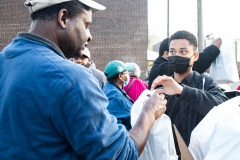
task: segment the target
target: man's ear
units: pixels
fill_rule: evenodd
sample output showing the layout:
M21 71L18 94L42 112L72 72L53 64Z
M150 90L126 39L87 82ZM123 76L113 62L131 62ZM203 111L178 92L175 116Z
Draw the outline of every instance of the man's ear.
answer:
M162 56L162 57L166 59L167 57L167 53L169 52L165 51L164 52Z
M58 14L58 22L61 27L65 29L69 20L68 13L69 12L65 9L61 9Z
M194 55L194 61L197 61L199 57L199 52L195 52Z
M119 79L122 80L122 75L123 74L119 73Z

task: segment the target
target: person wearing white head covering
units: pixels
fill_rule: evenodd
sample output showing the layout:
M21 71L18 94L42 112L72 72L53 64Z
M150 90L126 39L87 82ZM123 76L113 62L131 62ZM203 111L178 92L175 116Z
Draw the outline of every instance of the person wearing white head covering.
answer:
M97 69L95 64L91 59L91 55L89 50L86 46L84 49L85 50L82 50L80 54L74 56L73 58L73 62L79 64L80 64L88 68L92 71L93 75L98 81L100 87L103 88L103 87L107 81L106 77L104 73L98 69Z
M132 70L128 70L128 71L130 75L130 80L128 84L124 88L125 91L134 102L136 101L143 91L147 89L148 88L148 84L142 80L140 78L140 67L135 63L128 63L126 64L134 66L131 68L133 68Z

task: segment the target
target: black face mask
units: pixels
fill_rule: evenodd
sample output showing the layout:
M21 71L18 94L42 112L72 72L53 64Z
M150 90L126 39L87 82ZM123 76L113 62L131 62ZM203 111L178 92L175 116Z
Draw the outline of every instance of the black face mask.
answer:
M172 68L174 72L181 74L185 73L192 65L189 65L191 56L190 58L189 58L178 56L171 56L166 58L168 59L170 65Z

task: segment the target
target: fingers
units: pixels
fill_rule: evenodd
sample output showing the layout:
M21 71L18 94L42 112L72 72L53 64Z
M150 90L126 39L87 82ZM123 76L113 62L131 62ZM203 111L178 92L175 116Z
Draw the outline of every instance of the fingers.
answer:
M161 85L162 85L162 83L165 78L166 77L168 76L164 75L163 76L159 76L156 78L155 79L153 82L151 86L151 90L153 90L156 86Z
M212 43L214 45L219 48L220 48L222 43L222 39L219 37L217 38L215 38Z
M150 98L149 96L149 98L144 105L143 112L153 114L153 117L154 115L155 119L157 119L166 111L166 107L167 101L165 98L165 95L160 93L161 91L161 89L157 89L157 91L156 89Z
M158 119L161 115L165 113L166 109L167 100L165 99L161 99L159 104L158 107L158 111L155 118ZM162 95L161 93L160 97Z
M159 94L160 99L160 103L159 107L160 109L165 108L166 108L167 100L165 99L165 95L163 94ZM158 93L157 91L156 93Z
M166 109L167 100L165 99L163 99L160 103L160 104L159 108L162 109Z
M165 99L165 95L161 93L164 93L164 88L159 88L161 89L157 89L153 90L158 94L161 94L162 97L163 95Z
M157 94L159 96L159 100L160 100L158 105L158 109L166 108L167 100L165 99L165 95L158 92L161 92L161 89L156 89L158 90L155 90L154 94Z

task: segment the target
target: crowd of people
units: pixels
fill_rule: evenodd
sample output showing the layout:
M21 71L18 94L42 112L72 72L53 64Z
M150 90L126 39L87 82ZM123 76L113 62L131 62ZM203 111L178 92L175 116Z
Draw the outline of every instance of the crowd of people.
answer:
M107 109L109 102L91 71L83 65L75 64L69 60L84 50L88 44L92 39L89 28L92 23L92 13L98 10L104 10L105 7L93 1L87 0L64 0L60 1L42 0L27 0L25 4L29 9L31 16L31 25L29 31L20 33L14 38L12 42L1 51L0 56L0 80L1 90L0 95L1 99L0 104L0 159L137 159L142 152L147 140L150 130L154 123L165 111L166 100L163 94L159 94L157 89L145 104L139 117L138 121L129 131L122 125L117 123L116 117L109 113ZM122 77L125 81L127 77L121 76Z
M150 73L148 84L140 79L141 69L135 62L124 62L120 60L113 60L106 64L104 71L97 70L87 46L92 39L89 28L92 21L92 12L106 9L102 5L93 1L77 0L64 0L60 1L42 0L26 0L25 5L29 8L31 19L31 25L28 32L22 32L7 46L0 53L0 155L0 159L137 159L142 152L154 122L163 114L167 114L176 126L187 145L190 141L191 132L212 108L228 100L226 96L212 77L204 73L219 54L222 42L221 38L214 39L211 45L204 49L202 53L197 52L197 38L191 33L181 29L162 41L159 50L159 56L155 61ZM155 91L144 104L142 111L135 125L131 127L131 107L145 89ZM176 144L177 154L181 154Z

